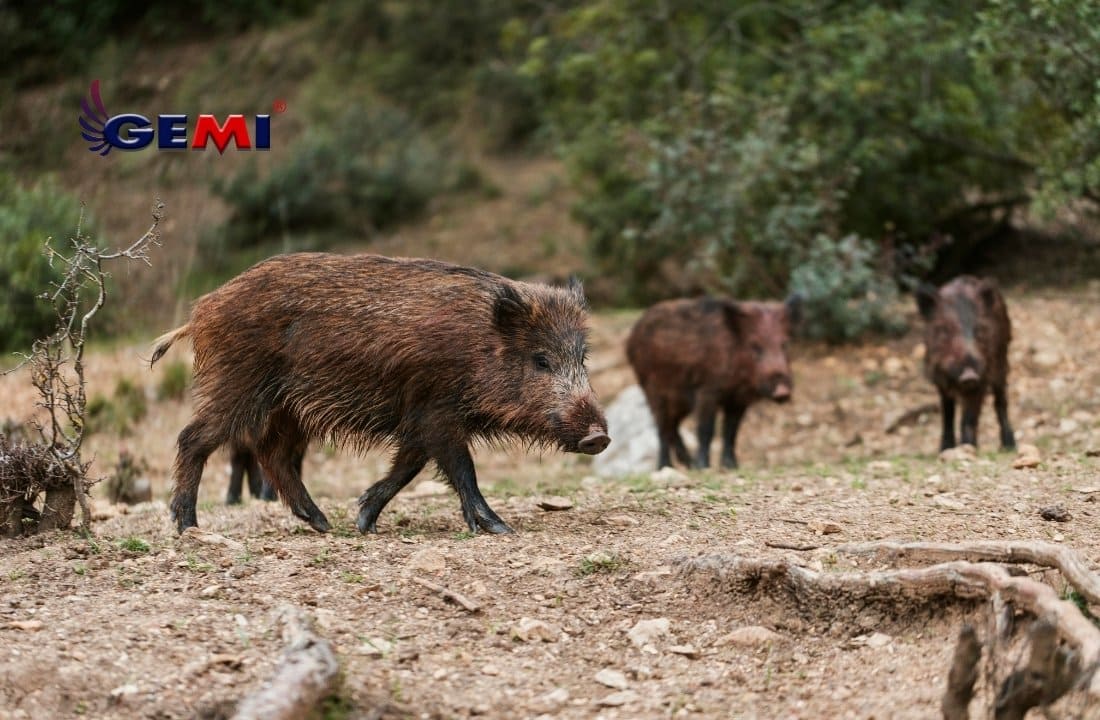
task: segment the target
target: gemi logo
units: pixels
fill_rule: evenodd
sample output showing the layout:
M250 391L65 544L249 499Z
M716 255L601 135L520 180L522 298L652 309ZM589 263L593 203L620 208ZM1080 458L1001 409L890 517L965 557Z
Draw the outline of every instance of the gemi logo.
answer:
M100 93L100 80L93 80L90 86L89 96L81 101L81 114L78 118L82 136L89 144L89 150L106 157L113 148L129 151L139 150L149 146L156 138L158 150L205 150L210 142L222 155L232 139L238 150L270 150L271 116L267 114L255 114L254 133L250 136L245 116L241 114L230 114L222 124L213 114L198 114L189 142L188 131L188 114L163 114L156 116L156 130L146 116L134 113L127 113L110 116L105 109ZM278 112L285 110L285 103L276 100L275 107Z

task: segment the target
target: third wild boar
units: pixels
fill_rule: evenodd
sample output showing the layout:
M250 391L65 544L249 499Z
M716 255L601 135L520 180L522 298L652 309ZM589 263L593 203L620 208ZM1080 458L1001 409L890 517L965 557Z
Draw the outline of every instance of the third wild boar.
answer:
M635 325L627 341L627 355L645 394L657 427L659 442L658 469L671 464L670 450L687 467L693 463L678 431L679 422L695 411L699 447L693 465L707 468L718 410L723 410L724 420L721 465L730 469L737 466L735 446L739 426L749 405L763 398L783 403L791 399L792 383L788 357L788 344L792 326L798 322L801 304L800 296L794 294L783 303L737 302L722 298L679 299L661 302L648 309Z
M956 401L962 404L960 440L964 444L976 445L978 420L985 395L991 390L1000 428L1000 444L1005 450L1015 447L1014 434L1009 422L1007 404L1008 347L1011 340L1011 326L1005 302L995 284L991 280L963 275L938 288L923 283L915 293L920 314L925 320L925 374L939 391L942 414L941 450L956 446L955 423Z
M456 489L468 529L499 533L511 531L479 493L470 443L514 437L572 452L597 454L609 444L606 421L592 389L584 363L587 350L587 306L579 282L560 288L518 282L484 271L431 260L301 253L279 256L258 264L195 302L188 323L156 340L154 363L178 339L190 336L194 349L195 416L179 435L171 509L179 531L196 525L197 492L208 455L225 443L255 440L254 449L266 478L294 514L321 532L330 526L305 489L293 459L315 438L363 448L385 444L395 446L391 471L359 497L358 529L374 532L381 509L431 461Z

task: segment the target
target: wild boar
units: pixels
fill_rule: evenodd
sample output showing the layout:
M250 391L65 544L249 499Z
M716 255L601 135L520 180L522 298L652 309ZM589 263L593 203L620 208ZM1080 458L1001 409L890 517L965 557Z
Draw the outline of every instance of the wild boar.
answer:
M658 468L671 465L670 448L680 463L691 467L692 460L677 427L688 414L695 412L699 445L693 465L707 468L718 409L725 417L720 465L729 469L737 466L735 447L738 430L747 408L759 399L769 399L782 404L790 400L793 387L788 357L790 331L800 318L801 298L794 294L783 303L737 302L723 298L678 299L661 302L648 309L635 325L626 343L627 357L645 394L657 427L659 442Z
M313 438L361 449L382 444L396 446L391 471L359 497L358 529L373 532L382 508L431 460L456 490L468 529L500 533L512 531L486 503L478 487L469 444L513 437L571 452L597 454L610 442L605 418L586 374L587 305L579 282L560 288L516 282L488 272L432 260L302 253L279 256L260 263L195 302L189 322L155 341L153 363L178 339L190 336L194 349L195 416L179 435L171 509L179 530L196 525L196 500L203 467L210 453L225 443L255 440L253 447L266 478L295 515L323 533L330 525L303 485L294 460Z
M236 443L232 445L230 456L230 478L226 501L227 505L239 504L242 500L244 475L248 475L248 487L252 498L268 501L273 501L277 498L274 490L265 478L254 453L248 445L241 443ZM304 454L298 454L294 460L296 472L301 476Z
M1000 429L1000 442L1003 449L1015 448L1014 434L1009 422L1007 397L1008 347L1011 340L1011 324L1004 299L993 281L963 274L939 288L923 283L915 293L919 311L925 322L925 375L939 390L942 418L941 450L956 446L955 423L956 402L962 402L961 443L976 445L978 421L984 397L991 389Z

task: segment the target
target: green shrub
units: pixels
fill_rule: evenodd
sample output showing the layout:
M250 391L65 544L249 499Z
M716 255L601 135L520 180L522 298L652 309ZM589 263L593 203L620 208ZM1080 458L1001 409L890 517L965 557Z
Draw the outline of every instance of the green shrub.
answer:
M145 417L148 409L143 389L126 378L119 378L112 397L108 398L101 394L93 395L87 402L85 413L85 422L86 432L111 432L124 436L131 433L135 424Z
M420 216L432 198L466 177L458 172L460 165L450 161L449 154L401 110L383 107L361 112L355 111L305 137L294 149L288 160L261 178L255 164L249 164L229 182L216 182L215 189L234 210L220 237L214 240L218 250L238 250L316 233L356 237L387 229Z
M191 382L191 370L187 363L181 360L177 360L168 363L164 366L156 391L158 400L179 400L183 398Z
M50 180L43 180L28 188L21 188L11 176L0 172L0 287L5 288L0 295L0 350L28 350L34 340L53 331L57 316L52 305L41 297L60 276L59 268L51 268L49 261L43 253L44 241L49 237L55 238L57 247L62 247L63 240L72 234L80 217L80 206L77 200L62 191ZM87 219L81 231L86 235L94 235Z

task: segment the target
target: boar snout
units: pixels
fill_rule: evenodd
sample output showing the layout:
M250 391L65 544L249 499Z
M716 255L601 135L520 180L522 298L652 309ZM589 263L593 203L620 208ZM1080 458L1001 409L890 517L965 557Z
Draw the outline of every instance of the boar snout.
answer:
M785 376L773 376L762 391L761 395L769 398L774 402L782 404L790 401L792 394L792 384L789 378Z
M972 367L966 367L959 375L957 381L960 387L965 390L972 390L977 388L980 383L980 374Z
M601 453L609 444L611 440L607 433L598 427L594 425L590 427L590 432L582 439L578 442L578 452L586 454L593 455Z

